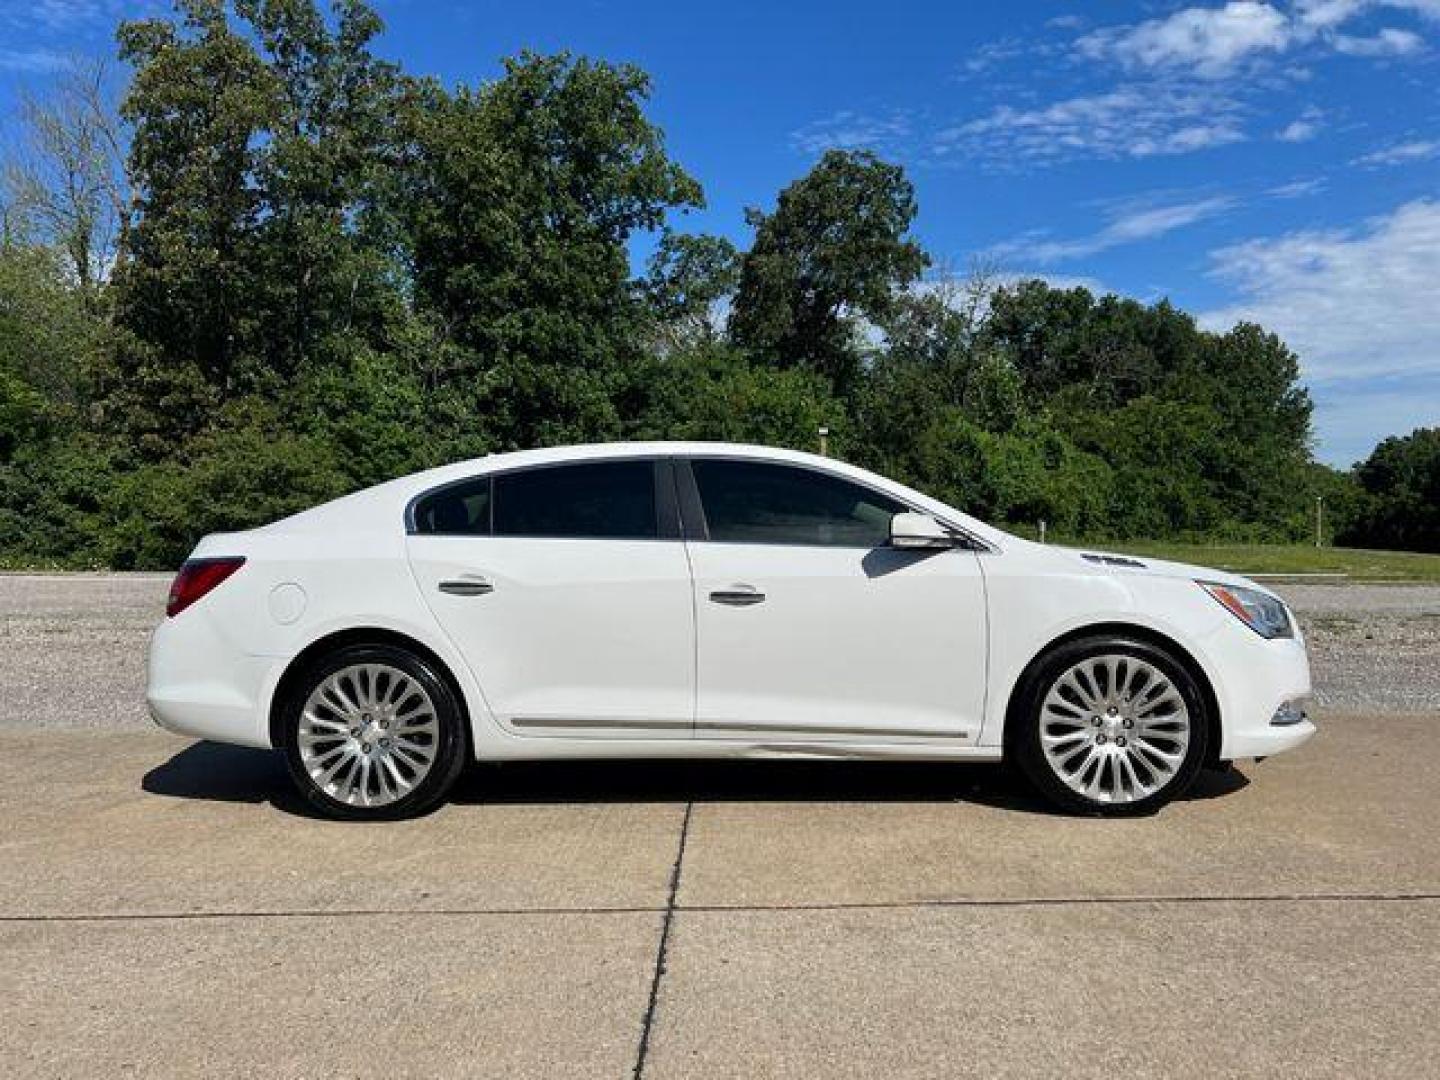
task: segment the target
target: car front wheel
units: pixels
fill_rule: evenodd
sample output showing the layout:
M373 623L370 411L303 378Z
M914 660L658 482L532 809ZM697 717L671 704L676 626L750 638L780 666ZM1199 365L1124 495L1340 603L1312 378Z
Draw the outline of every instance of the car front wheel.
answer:
M1074 812L1115 816L1149 813L1187 790L1200 769L1207 749L1208 721L1205 700L1192 674L1168 652L1144 641L1108 636L1078 640L1057 648L1039 663L1022 689L1019 737L1011 744L1022 770L1043 795L1061 808Z
M284 703L285 756L292 778L310 804L327 816L350 819L393 819L417 815L435 806L446 794L463 768L466 744L461 709L451 688L421 657L390 645L355 645L331 652L308 670Z

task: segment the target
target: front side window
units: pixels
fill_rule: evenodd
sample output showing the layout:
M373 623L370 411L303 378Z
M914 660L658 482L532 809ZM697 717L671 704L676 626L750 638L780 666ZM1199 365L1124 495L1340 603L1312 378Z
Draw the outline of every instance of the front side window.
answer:
M494 482L493 531L496 536L647 539L659 537L653 462L637 460L544 467L495 476Z
M754 462L697 459L691 463L711 540L742 543L861 547L874 548L889 542L891 517L907 508L894 499L847 480L805 468Z

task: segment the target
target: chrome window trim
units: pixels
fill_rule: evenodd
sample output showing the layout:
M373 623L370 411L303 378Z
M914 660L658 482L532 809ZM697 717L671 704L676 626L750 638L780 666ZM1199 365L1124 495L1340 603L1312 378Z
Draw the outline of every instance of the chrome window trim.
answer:
M809 462L781 460L739 453L724 453L706 454L688 453L677 455L696 490L696 498L699 499L698 485L689 466L695 461L719 460L797 469L844 481L905 507L907 511L924 514L934 518L965 541L956 548L978 554L1000 554L1000 549L961 525L909 500L839 471ZM705 525L705 536L688 536L689 521L684 521L687 541L717 544L805 548L827 548L866 551L879 550L876 546L849 544L824 544L787 541L774 543L716 540L708 536L708 524ZM685 500L681 497L682 514Z
M435 485L415 494L407 501L403 514L406 535L478 539L607 540L629 542L696 542L733 544L746 542L716 540L688 535L689 523L685 518L683 490L674 493L679 527L676 534L653 537L593 537L515 536L497 537L492 534L450 533L419 533L415 521L415 507L420 500L453 487L483 479L493 482L499 477L537 470L583 465L638 461L669 462L674 474L674 486L683 489L682 471L694 482L689 463L697 460L722 460L795 468L846 481L904 506L908 511L930 515L965 541L956 548L980 555L1001 555L1004 549L949 518L909 500L839 471L806 461L795 461L739 452L700 453L679 450L667 454L645 453L587 456L480 471ZM784 543L763 546L873 550L877 548L858 545ZM657 514L664 513L663 501L671 496L661 490L662 481L656 479Z
M632 455L616 455L612 457L589 457L522 465L475 473L438 484L417 493L408 500L403 511L403 523L406 536L430 536L477 540L506 539L605 541L632 543L673 542L683 541L672 476L674 456L639 453ZM650 464L657 522L657 536L563 536L532 534L496 534L493 530L495 483L499 478L542 470L636 462ZM415 514L417 504L427 498L483 479L490 485L491 532L481 533L423 532L418 529Z

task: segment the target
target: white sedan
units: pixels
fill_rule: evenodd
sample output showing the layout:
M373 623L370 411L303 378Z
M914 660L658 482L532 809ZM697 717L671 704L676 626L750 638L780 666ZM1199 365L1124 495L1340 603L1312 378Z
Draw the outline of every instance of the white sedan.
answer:
M652 443L559 448L490 456L391 481L254 530L205 537L179 572L150 650L147 703L160 726L193 737L282 750L297 786L318 809L337 818L393 818L436 806L469 760L719 757L1013 760L1041 793L1064 810L1086 813L1146 813L1185 791L1203 766L1286 751L1310 738L1308 657L1295 620L1279 598L1244 578L1192 566L1035 544L1002 532L903 485L828 458L775 449L724 444Z

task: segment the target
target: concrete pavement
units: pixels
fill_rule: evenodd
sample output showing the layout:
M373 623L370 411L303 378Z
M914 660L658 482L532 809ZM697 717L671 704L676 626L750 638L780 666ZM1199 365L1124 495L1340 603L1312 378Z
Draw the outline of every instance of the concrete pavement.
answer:
M561 1077L626 1076L634 1065L636 1020L645 1007L660 916L641 913L589 918L577 915L429 915L389 915L125 919L0 924L4 1026L0 1036L0 1069L6 1077Z
M1041 905L681 913L676 922L656 1035L646 1074L661 1077L1300 1077L1434 1076L1437 938L1440 934L1440 904L1250 902Z
M1322 734L1299 752L1204 781L1195 796L1147 820L1110 822L1052 817L999 768L853 764L620 763L483 766L466 778L455 802L422 821L376 826L339 825L303 815L273 754L193 743L155 731L5 733L0 842L0 1075L31 1076L636 1076L713 1076L1424 1075L1440 1049L1440 855L1435 717L1322 717Z

